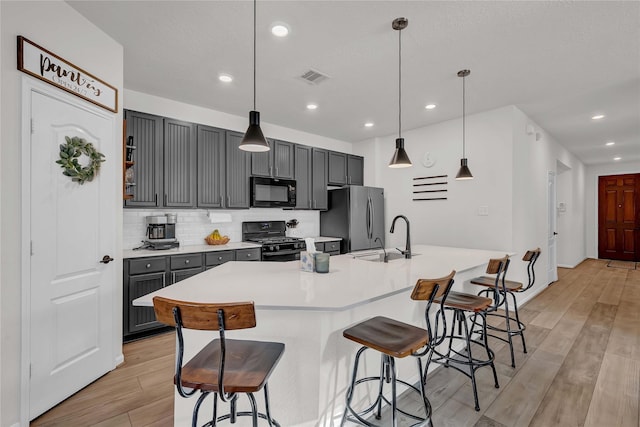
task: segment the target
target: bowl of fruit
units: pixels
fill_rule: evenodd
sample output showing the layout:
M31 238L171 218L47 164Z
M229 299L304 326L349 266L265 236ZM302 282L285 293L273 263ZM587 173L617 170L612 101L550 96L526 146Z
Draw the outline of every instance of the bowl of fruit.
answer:
M215 229L212 233L205 237L204 241L205 240L207 244L212 245L223 245L229 242L230 238L228 236L224 235L225 236L220 235L219 230Z

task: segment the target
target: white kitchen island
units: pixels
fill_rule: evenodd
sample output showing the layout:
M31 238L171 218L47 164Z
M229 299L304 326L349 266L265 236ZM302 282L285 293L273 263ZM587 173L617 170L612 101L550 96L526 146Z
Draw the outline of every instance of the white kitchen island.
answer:
M376 315L382 315L424 327L424 303L417 303L408 297L418 278L438 278L456 270L454 289L476 293L478 288L465 282L470 278L483 274L488 260L504 256L505 252L418 245L412 248L413 259L395 259L386 263L374 262L348 254L331 257L329 274L302 272L298 261L280 263L254 262L230 262L135 300L133 305L152 306L152 296L159 295L185 301L214 302L255 301L257 328L229 332L227 337L282 342L286 345L285 353L269 382L272 415L284 426L338 426L343 411L345 394L355 353L358 345L342 337L342 331L349 326ZM217 333L186 330L185 339L188 345L185 356L186 361ZM175 394L175 426L189 425L195 398L185 399ZM418 381L414 358L397 361L399 377L411 381ZM366 362L367 373L378 373L378 354L371 350ZM200 411L201 419L211 414L209 398ZM250 425L250 418L239 419L238 426ZM248 406L245 398L240 398L241 406Z

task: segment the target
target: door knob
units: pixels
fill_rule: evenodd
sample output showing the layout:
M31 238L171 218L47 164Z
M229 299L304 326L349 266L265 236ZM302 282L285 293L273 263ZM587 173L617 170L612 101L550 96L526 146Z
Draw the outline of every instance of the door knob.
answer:
M556 235L558 235L558 233L554 231L553 233L554 237Z
M109 255L105 255L101 261L99 262L101 263L108 264L109 262L114 261L114 258L110 257Z

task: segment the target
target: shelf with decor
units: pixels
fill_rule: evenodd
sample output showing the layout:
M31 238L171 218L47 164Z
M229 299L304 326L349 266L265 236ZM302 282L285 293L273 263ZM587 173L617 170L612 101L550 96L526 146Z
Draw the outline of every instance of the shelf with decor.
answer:
M129 136L124 142L123 175L123 200L131 200L134 196L132 192L135 185L134 176L134 171L133 166L135 165L135 161L133 161L133 153L136 147L133 143L133 136Z

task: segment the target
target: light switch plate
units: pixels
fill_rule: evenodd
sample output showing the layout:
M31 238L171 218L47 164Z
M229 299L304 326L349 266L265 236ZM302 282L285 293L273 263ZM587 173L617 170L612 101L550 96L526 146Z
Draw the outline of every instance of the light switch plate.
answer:
M478 216L488 216L489 214L489 207L487 206L480 206L478 209Z

